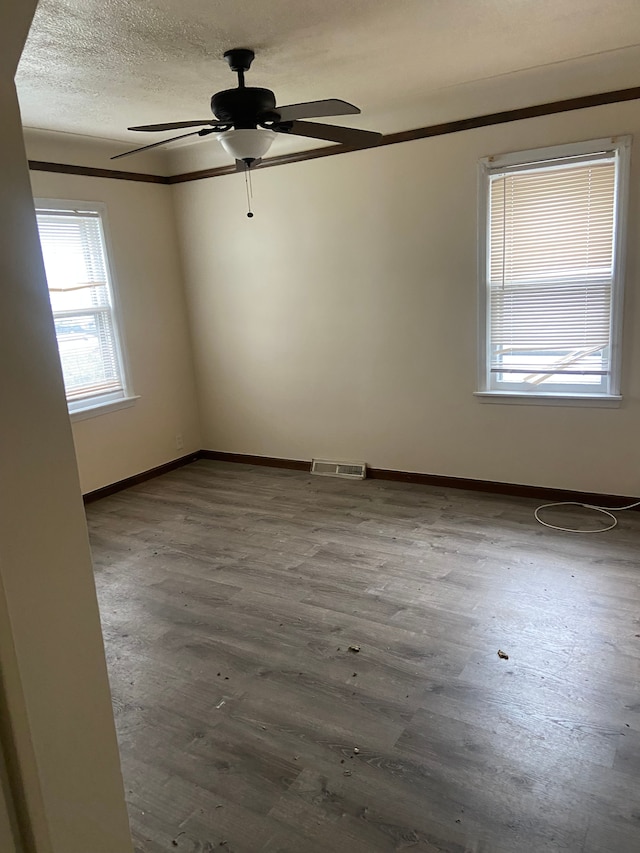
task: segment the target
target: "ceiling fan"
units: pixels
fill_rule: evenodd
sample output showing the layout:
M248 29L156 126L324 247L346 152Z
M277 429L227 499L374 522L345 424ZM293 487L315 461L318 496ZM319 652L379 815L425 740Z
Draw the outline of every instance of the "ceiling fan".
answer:
M275 94L269 89L245 86L244 74L250 67L255 55L253 49L237 48L225 52L224 57L233 72L238 74L238 88L221 91L213 95L210 103L214 119L172 122L130 127L128 130L150 132L196 127L201 129L137 148L111 157L114 160L191 136L203 137L214 134L227 152L235 158L238 170L243 171L255 166L267 151L278 133L289 134L335 142L346 146L360 148L376 145L381 140L381 134L363 130L305 121L310 118L360 114L359 108L343 100L329 99L282 106L276 106Z

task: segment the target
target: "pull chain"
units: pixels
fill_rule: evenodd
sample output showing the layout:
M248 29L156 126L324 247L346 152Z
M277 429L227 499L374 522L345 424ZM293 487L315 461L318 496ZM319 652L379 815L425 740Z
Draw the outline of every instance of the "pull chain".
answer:
M252 191L251 184L250 171L248 167L245 171L245 187L246 191L248 212L247 215L248 218L252 218L254 214L251 209L251 205Z

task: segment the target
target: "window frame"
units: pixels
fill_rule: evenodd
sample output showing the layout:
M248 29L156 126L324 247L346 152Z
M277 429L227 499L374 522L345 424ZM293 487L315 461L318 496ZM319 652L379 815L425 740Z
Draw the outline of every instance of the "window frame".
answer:
M33 198L36 215L40 213L75 212L81 215L85 213L97 213L102 241L105 270L107 279L106 283L110 301L110 314L118 367L123 390L76 400L66 400L71 421L84 420L133 405L140 395L133 394L130 375L129 361L124 339L122 314L118 286L112 262L113 253L110 239L107 206L101 202L46 198ZM56 314L52 305L52 313L55 321Z
M620 390L621 370L621 341L622 337L627 219L630 167L631 135L622 135L490 156L480 159L478 167L478 382L475 395L485 402L538 403L616 406L622 399ZM489 299L488 265L490 240L490 179L492 174L508 167L528 166L564 158L589 159L597 153L607 153L616 155L614 242L610 336L610 377L606 391L580 391L569 388L565 391L532 390L492 387L489 350L491 317Z

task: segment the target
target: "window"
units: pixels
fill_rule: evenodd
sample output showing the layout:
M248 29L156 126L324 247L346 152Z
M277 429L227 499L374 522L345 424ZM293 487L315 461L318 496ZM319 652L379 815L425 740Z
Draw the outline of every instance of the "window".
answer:
M102 205L71 202L36 200L36 215L70 414L84 411L96 413L106 407L117 408L133 399L129 396L114 303L114 295L107 256L103 221L104 209Z
M619 356L622 304L623 223L628 169L630 137L622 137L488 158L481 162L480 258L481 280L481 394L538 397L590 397L614 398L619 395Z

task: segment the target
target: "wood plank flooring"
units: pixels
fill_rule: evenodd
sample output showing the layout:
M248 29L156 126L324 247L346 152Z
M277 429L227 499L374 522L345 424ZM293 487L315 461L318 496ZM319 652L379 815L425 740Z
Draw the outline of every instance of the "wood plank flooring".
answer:
M260 853L556 853L639 853L640 842L640 513L621 513L619 527L602 535L574 535L545 529L532 520L533 501L380 481L349 482L280 469L201 461L90 505L87 511L132 831L136 853ZM594 525L577 512L561 511L563 520Z

